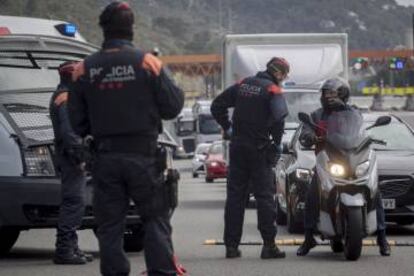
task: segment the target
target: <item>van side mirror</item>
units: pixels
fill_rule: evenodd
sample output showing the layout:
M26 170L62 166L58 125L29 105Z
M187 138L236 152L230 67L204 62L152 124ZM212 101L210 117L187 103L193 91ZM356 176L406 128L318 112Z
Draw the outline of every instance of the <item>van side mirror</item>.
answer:
M368 130L375 127L388 125L391 121L391 117L389 116L381 116L379 117L378 117L374 124L366 128L366 130Z

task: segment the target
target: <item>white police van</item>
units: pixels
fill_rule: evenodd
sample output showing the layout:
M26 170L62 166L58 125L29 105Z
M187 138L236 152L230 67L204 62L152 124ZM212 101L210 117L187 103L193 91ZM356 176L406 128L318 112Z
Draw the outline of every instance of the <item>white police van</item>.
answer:
M54 228L57 224L60 200L60 179L53 161L54 150L53 143L53 131L48 109L49 100L59 81L58 66L65 61L80 60L98 49L85 41L79 33L75 25L68 22L22 17L0 16L0 255L7 254L18 238L20 231L37 228ZM142 240L136 237L142 237L141 222L132 205L127 219L128 231L125 235L125 246L127 250L138 251L142 249ZM92 206L92 188L89 182L86 191L86 208L82 228L95 228Z

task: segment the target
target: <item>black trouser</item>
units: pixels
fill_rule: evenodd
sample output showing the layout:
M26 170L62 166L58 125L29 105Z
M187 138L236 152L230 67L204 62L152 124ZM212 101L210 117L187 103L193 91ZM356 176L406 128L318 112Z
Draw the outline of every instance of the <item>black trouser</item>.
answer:
M273 181L272 169L267 159L267 152L264 150L258 150L255 144L232 141L230 145L230 159L228 180L227 187L227 198L225 208L225 218L224 241L226 246L238 247L241 239L244 219L245 206L249 190L249 183L252 182L253 191L257 204L258 228L264 241L269 243L274 241L277 232L276 225L276 213L274 197L274 193L275 189Z
M304 221L304 226L305 230L312 231L316 229L317 222L319 217L319 206L320 202L319 197L320 193L319 192L319 187L317 179L317 175L315 171L306 196L305 206ZM382 231L386 229L385 218L385 212L383 208L382 201L382 197L379 191L375 199L377 220L377 230Z
M78 245L78 240L76 230L80 227L83 215L84 215L84 197L86 180L84 175L79 166L74 163L69 157L63 154L59 154L57 157L58 164L61 174L61 200L57 230L56 249L56 255L67 255L73 253L73 251Z
M99 242L101 261L101 274L106 275L128 275L130 271L130 264L123 249L123 237L125 229L125 222L130 198L133 200L142 215L145 229L144 250L148 275L176 275L173 257L173 249L171 237L172 230L168 210L161 191L162 185L162 177L157 168L155 158L136 154L102 153L97 156L93 169L94 191L94 210L98 227L97 235Z

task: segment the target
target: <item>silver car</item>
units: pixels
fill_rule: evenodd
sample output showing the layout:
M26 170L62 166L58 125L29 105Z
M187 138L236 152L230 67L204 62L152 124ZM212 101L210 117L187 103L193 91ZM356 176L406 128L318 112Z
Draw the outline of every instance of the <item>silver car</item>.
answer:
M194 156L192 160L192 172L193 178L197 178L199 174L205 174L205 161L207 154L208 150L211 145L210 143L200 143L196 148Z

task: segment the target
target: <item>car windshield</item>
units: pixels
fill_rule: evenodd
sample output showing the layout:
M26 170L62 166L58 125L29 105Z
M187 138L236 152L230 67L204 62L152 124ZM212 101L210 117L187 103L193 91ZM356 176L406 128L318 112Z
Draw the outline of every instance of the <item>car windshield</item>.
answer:
M194 130L194 121L180 121L182 120L178 121L178 128L177 135L182 136L186 136L192 134Z
M285 128L284 133L282 137L282 142L286 142L289 143L292 139L296 131L296 129L286 129Z
M338 149L345 150L350 150L355 148L359 146L363 140L367 135L363 126L363 118L360 112L354 109L338 112L334 112L328 117L326 131L326 140L332 145Z
M199 125L200 133L203 134L220 134L221 130L220 126L219 125L214 118L210 115L200 115L199 118Z
M304 112L309 114L315 110L321 107L321 104L319 98L319 94L316 92L305 92L307 91L291 92L290 91L283 94L287 102L289 110L289 114L287 118L286 117L286 122L295 122L300 123L300 122L297 116L298 112Z
M220 143L216 143L212 145L211 146L209 152L211 154L223 154L223 145Z
M373 128L368 131L368 133L371 137L385 141L387 145L383 145L373 144L373 147L378 150L410 150L414 151L414 137L413 133L409 130L405 124L398 122L394 121L387 125ZM365 124L368 126L373 124L373 122L367 123Z
M202 144L204 145L199 145L196 150L196 154L203 154L207 153L208 150L211 145L209 144Z

